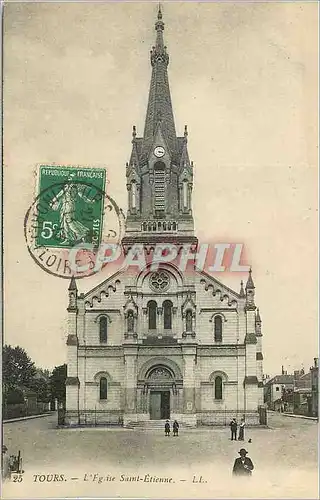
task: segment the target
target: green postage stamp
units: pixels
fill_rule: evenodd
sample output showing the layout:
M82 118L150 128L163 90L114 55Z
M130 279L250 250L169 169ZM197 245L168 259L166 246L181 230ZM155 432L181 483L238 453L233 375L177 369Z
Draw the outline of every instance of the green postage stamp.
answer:
M106 170L102 168L91 168L68 166L60 166L40 165L39 170L36 247L71 248L80 243L86 243L93 244L95 248L100 245L102 232L106 178Z

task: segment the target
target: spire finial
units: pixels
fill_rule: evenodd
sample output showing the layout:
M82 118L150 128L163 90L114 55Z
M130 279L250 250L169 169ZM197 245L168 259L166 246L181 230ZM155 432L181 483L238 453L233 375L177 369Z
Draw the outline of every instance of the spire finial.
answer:
M137 126L133 125L132 133L132 137L135 138L136 136L136 127Z
M240 297L244 298L245 296L245 294L243 284L243 280L241 280L240 287Z
M74 290L77 291L77 287L75 278L76 277L72 276L70 282L70 284L68 290L70 291Z
M162 20L162 15L161 6L159 2L158 9L157 20L155 24L155 27L156 31L163 31L164 29L164 24Z
M261 324L262 323L260 314L259 309L260 308L257 308L256 317L256 322Z
M184 130L184 137L187 138L188 134L188 130L187 125L185 125Z
M252 277L252 270L251 266L250 266L248 279L246 285L246 290L249 289L253 289L255 288L254 283Z

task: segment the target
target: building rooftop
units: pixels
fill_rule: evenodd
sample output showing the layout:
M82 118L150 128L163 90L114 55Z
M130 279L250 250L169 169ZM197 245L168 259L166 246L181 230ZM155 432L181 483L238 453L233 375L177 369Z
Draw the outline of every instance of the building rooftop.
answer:
M294 384L294 376L292 375L276 375L276 376L270 379L266 384L266 385L277 384Z

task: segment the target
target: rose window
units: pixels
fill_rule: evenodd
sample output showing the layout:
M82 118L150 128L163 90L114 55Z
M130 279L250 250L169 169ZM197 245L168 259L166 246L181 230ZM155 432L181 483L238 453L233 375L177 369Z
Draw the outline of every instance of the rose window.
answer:
M150 287L155 291L160 293L165 291L169 288L170 284L170 278L168 273L164 271L160 271L152 274L150 278Z

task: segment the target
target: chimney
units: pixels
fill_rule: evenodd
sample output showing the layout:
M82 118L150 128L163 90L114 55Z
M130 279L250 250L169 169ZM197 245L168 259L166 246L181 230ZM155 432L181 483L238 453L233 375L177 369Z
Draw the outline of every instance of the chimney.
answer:
M317 368L318 366L318 358L314 358L314 367Z
M282 369L281 374L284 375L284 367L282 364Z

